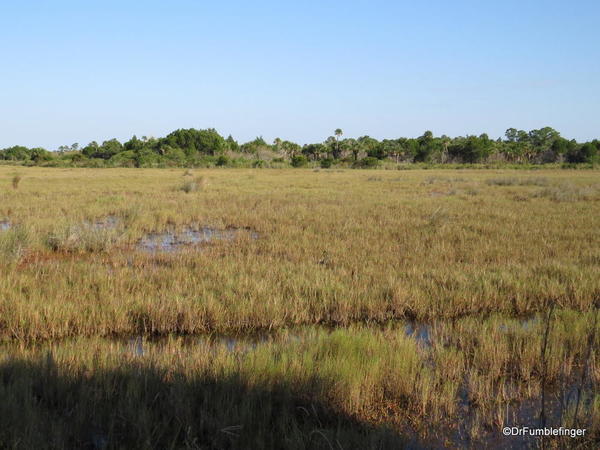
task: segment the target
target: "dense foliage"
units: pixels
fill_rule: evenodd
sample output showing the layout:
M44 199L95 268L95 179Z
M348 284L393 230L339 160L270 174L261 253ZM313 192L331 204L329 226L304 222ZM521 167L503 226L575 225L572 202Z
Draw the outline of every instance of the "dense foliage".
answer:
M309 165L327 168L340 164L366 168L379 166L382 162L401 163L459 164L488 163L538 164L547 163L597 163L600 152L600 140L583 143L563 138L559 132L549 127L528 131L511 128L506 131L504 139L493 140L486 134L451 138L444 135L436 138L430 130L416 138L384 139L380 141L369 136L342 139L343 131L338 129L323 142L302 145L277 138L270 145L261 137L240 145L231 135L225 138L214 129L179 129L162 138L134 137L123 143L114 138L98 144L94 141L80 149L78 144L63 146L53 153L41 148L29 148L16 146L0 150L0 160L16 161L33 165L59 165L147 167L176 166L240 166L247 167L286 166L301 167Z

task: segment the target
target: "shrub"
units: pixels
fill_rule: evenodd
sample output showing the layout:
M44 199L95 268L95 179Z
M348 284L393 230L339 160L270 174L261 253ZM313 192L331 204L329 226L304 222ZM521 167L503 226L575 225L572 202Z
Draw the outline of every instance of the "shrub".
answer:
M230 159L228 156L224 155L220 155L215 162L216 166L226 166L230 164Z
M291 165L296 168L306 166L308 163L308 159L303 155L297 155L292 157L291 161Z
M488 179L484 182L488 185L507 186L519 185L519 180L516 178L496 178L494 179Z
M253 162L252 166L255 168L262 168L266 167L266 162L263 160L257 160Z
M378 166L380 162L377 158L373 157L366 157L356 162L355 162L353 166L359 168L374 168Z
M566 158L569 163L590 163L595 162L597 158L598 150L596 146L592 143L587 143L578 148L571 151L567 153Z
M131 151L126 151L117 153L110 158L108 162L111 166L126 167L136 167L137 164L135 152Z
M328 158L321 160L320 164L321 168L328 169L326 168L330 168L333 164L333 159L329 158Z

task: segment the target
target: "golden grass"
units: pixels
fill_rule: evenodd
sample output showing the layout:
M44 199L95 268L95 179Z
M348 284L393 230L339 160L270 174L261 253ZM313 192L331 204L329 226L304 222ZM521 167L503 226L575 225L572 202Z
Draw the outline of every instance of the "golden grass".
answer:
M505 424L535 425L543 391L552 423L589 428L584 446L600 439L600 370L598 366L600 279L600 181L597 171L542 170L531 172L502 170L454 171L226 170L62 169L23 168L18 189L13 189L11 168L0 167L0 221L6 224L0 232L0 339L3 343L0 378L0 446L41 448L120 447L188 448L396 448L405 445L407 436L416 435L423 445L489 445ZM204 228L237 229L234 237L172 252L147 252L135 245L150 232ZM241 344L234 351L202 341L188 346L179 335L207 333L253 333L267 329L275 337L256 346ZM146 354L138 357L126 343L104 338L135 335L171 335L166 341L144 343ZM407 336L399 318L428 323L427 340ZM382 324L394 322L382 327L351 325L356 322ZM317 323L342 329L324 330Z
M28 238L26 252L0 251L14 256L3 258L0 282L0 334L6 339L31 340L81 335L223 331L245 331L315 323L347 324L356 321L382 321L393 318L428 320L499 312L515 316L542 310L552 301L563 307L585 312L599 296L600 228L599 176L597 171L519 171L516 185L495 184L494 180L516 178L509 170L405 171L209 170L193 173L210 184L210 189L187 193L179 190L184 170L121 169L57 169L23 168L19 190L10 189L12 169L0 167L0 217L23 229ZM248 231L233 241L214 242L200 250L169 254L152 254L135 251L135 243L148 232L185 227L191 224L208 225L218 228L245 227L258 233L257 240ZM558 197L544 193L566 184L586 192L585 196ZM95 230L87 225L112 215L119 221L116 230Z

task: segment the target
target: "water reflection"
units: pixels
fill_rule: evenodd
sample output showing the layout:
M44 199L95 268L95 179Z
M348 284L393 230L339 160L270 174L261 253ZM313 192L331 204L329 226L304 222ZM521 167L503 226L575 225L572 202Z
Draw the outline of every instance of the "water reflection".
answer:
M187 228L179 232L170 231L150 233L140 240L136 246L138 250L149 252L175 252L180 251L187 247L202 244L209 243L212 241L230 241L234 239L242 233L248 233L252 239L257 239L259 235L255 232L240 228L235 228L219 229L208 227L203 227L198 229Z

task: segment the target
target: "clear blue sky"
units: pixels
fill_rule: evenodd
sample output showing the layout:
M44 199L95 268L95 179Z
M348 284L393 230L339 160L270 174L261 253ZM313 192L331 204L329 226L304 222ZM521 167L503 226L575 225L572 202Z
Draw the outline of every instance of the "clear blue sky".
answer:
M568 137L584 140L600 136L600 1L529 0L509 1L251 1L219 2L185 1L15 1L0 3L0 148L16 144L53 149L62 144L85 143L116 137L123 141L133 135L161 136L177 128L212 128L243 141L262 135L269 141L277 136L302 143L324 140L338 126L351 138L367 134L377 138L416 136L429 129L435 134L460 135L486 132L497 138L509 127L528 129L550 125Z

